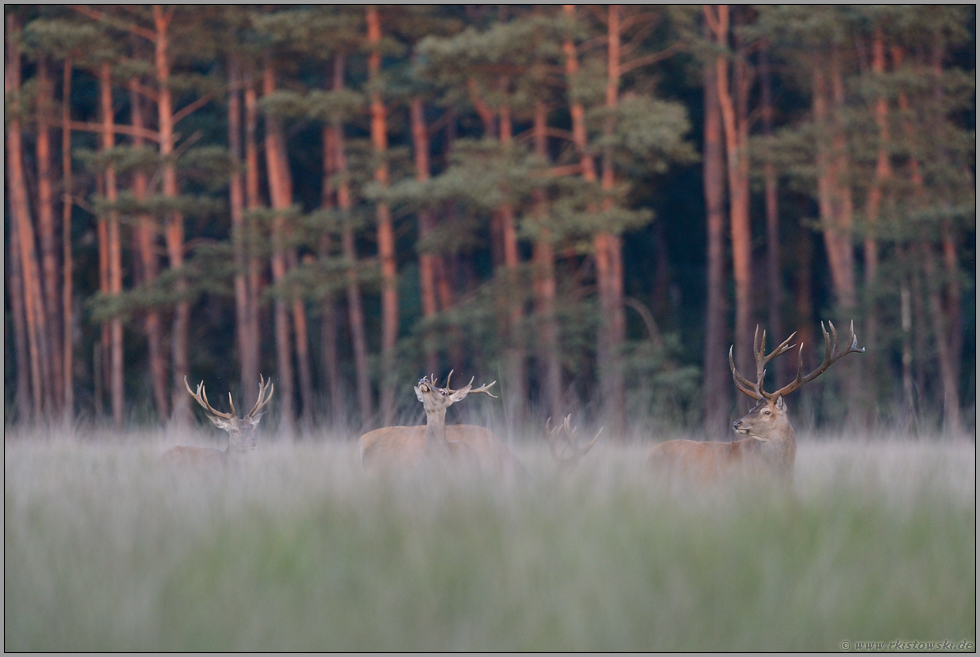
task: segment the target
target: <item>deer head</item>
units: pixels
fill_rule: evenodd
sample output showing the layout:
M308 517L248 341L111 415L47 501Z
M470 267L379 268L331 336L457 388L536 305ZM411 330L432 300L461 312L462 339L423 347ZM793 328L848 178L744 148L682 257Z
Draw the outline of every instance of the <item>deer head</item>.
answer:
M260 374L259 394L254 406L246 415L240 418L236 417L236 413L231 394L229 391L230 414L215 410L207 399L203 381L197 386L196 392L191 390L185 376L185 386L190 394L206 412L208 419L217 427L229 433L229 449L242 452L255 449L256 445L255 429L264 413L264 408L270 401L275 388L270 379L265 381Z
M789 425L783 398L816 378L838 360L850 353L863 353L866 349L857 347L857 338L851 321L847 349L839 350L837 332L832 322L828 322L830 329L829 334L821 321L821 328L825 341L825 358L819 367L807 375L803 375L802 342L799 347L797 374L793 381L772 393L766 392L763 388L767 362L788 352L796 346L789 344L795 336L795 332L768 354L764 353L766 336L763 330L760 342L758 325L755 333L753 350L757 366L756 381L750 381L736 370L731 348L729 353L730 365L736 388L758 402L745 416L733 424L735 431L763 440L778 434L780 429Z
M449 387L452 371L447 375L446 387L437 387L435 377L423 377L414 388L418 399L422 403L427 415L440 413L444 414L448 407L457 402L462 400L470 394L482 393L492 398L497 397L488 391L496 382L476 388L472 388L474 376L467 385L460 389L454 390Z

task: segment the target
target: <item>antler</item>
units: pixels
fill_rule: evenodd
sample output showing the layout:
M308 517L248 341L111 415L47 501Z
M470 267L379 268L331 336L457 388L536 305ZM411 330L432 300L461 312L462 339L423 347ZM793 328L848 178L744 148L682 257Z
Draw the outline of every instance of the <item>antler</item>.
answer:
M763 329L761 344L759 340L759 327L757 324L754 336L753 349L757 367L757 376L755 382L750 381L738 372L735 366L732 353L733 347L730 347L729 359L734 381L739 390L756 400L760 400L767 394L761 389L766 372L765 367L768 362L792 349L796 345L787 345L795 336L797 332L793 333L770 353L766 355L765 350L766 333Z
M550 452L557 463L562 467L568 467L578 462L594 445L602 432L603 428L601 428L594 438L588 444L581 448L577 448L571 438L571 434L575 433L576 429L570 429L570 415L566 415L562 423L558 425L552 430L550 424L551 420L550 416L546 422L545 432L549 445ZM558 434L564 435L565 441L571 450L570 456L566 457L562 457L559 453L557 446Z
M217 417L228 420L234 417L231 413L225 413L215 410L209 403L207 399L203 381L198 385L196 393L190 389L190 388L185 375L184 379L186 388L193 398L206 410Z
M799 347L796 379L773 393L768 393L763 390L763 382L765 375L765 365L772 359L793 349L796 345L787 345L797 333L792 334L769 354L765 355L765 331L763 331L761 345L758 340L758 325L755 332L754 351L757 367L757 380L753 383L739 373L735 367L731 347L729 355L730 366L736 386L745 394L757 400L765 398L773 401L780 397L784 397L816 378L830 367L835 362L849 353L863 353L865 348L857 348L857 340L851 319L848 348L843 351L838 351L838 342L837 333L833 323L828 321L830 328L830 335L820 322L825 341L825 357L822 365L806 376L803 375L802 342ZM831 344L831 334L834 339Z
M854 331L852 319L850 325L850 334L847 349L838 352L838 342L837 333L833 323L828 321L830 329L830 335L821 321L821 328L825 341L825 357L823 362L816 370L803 377L802 343L798 360L797 375L793 381L773 393L762 393L768 398L774 401L777 397L787 395L816 378L825 371L835 362L849 353L865 353L865 348L857 348L857 338ZM834 339L831 345L831 334Z
M255 414L257 412L267 405L271 399L274 391L274 385L271 379L265 381L260 373L259 394L255 404L246 416L244 416L244 419L251 419Z
M496 399L496 396L489 392L489 388L495 385L496 381L494 381L489 384L485 384L481 387L469 390L468 394L482 393L492 398ZM447 378L446 386L444 388L447 394L452 394L458 391L450 388L449 383L452 374L455 370L451 370ZM472 386L475 376L474 376L468 384L463 388Z

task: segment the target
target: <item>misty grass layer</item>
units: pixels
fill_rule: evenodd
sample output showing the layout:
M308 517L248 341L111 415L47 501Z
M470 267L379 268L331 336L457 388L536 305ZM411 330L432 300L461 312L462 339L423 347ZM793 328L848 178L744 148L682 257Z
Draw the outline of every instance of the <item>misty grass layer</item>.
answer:
M421 472L403 476L364 477L350 446L313 445L267 449L239 470L176 473L159 467L157 450L133 447L7 445L5 451L5 649L22 650L838 650L842 640L971 640L975 643L975 505L968 475L953 467L958 455L939 449L907 452L909 476L895 482L874 474L873 460L860 467L860 448L802 452L796 489L789 495L747 486L697 496L657 486L631 450L606 448L572 474L559 476L540 451L524 451L529 477L504 482L470 473Z

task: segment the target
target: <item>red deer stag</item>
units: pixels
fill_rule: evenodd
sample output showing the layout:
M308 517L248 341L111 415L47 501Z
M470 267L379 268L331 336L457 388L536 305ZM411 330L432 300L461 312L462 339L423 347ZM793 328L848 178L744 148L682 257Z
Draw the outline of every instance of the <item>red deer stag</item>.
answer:
M758 326L755 333L754 348L757 370L755 382L747 379L737 371L730 348L730 366L736 388L758 402L747 414L733 424L734 431L749 437L730 443L683 440L667 441L656 446L648 453L647 462L665 473L676 473L692 476L704 482L713 482L727 475L771 476L775 480L788 484L792 482L796 450L795 433L789 419L784 397L816 378L842 357L850 353L863 353L866 349L858 348L852 320L846 349L839 351L837 333L833 324L829 322L830 333L821 325L825 343L825 358L817 370L803 376L802 342L799 349L797 375L793 381L772 393L763 390L766 363L796 347L788 344L795 336L795 332L768 354L765 353L765 331L760 344Z
M268 404L274 391L274 386L270 380L264 380L260 374L259 394L254 406L243 418L237 418L230 391L229 398L231 413L226 413L215 410L208 402L203 381L197 387L196 393L191 390L185 376L185 385L189 393L206 412L206 416L214 425L228 433L229 441L228 446L223 450L183 445L175 446L164 453L163 457L167 462L198 464L224 463L235 457L244 455L257 447L255 430L264 412L262 409Z
M423 405L426 416L426 426L400 426L377 429L363 435L358 441L362 465L368 472L382 465L409 466L436 459L465 459L490 469L501 471L523 467L502 441L491 431L483 427L472 425L445 425L445 415L448 407L472 394L482 393L492 398L497 397L488 391L496 382L472 389L473 380L461 389L454 390L449 387L451 372L444 387L437 387L435 378L423 377L414 388L417 398Z

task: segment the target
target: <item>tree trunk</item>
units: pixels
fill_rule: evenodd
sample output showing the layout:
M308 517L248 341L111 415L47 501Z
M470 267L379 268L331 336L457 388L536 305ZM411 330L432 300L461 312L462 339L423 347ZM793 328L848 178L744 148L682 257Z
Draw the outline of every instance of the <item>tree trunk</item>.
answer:
M16 239L19 249L21 279L23 283L25 324L27 331L28 354L30 362L33 417L35 423L41 423L44 410L44 377L50 376L44 357L46 345L43 333L46 326L34 232L31 220L23 160L23 150L20 117L20 30L13 13L6 16L6 38L7 52L4 81L6 97L10 99L10 117L7 123L7 170L10 198L8 202L11 209L12 227L16 222Z
M323 299L321 313L321 343L324 379L329 391L331 415L331 424L335 431L339 430L342 424L346 424L346 413L344 407L344 397L339 374L338 356L337 305L335 293L330 290ZM337 129L331 125L323 127L324 165L323 192L323 209L336 209L336 185L333 178L337 174L336 151ZM321 260L331 257L331 236L325 229L320 238L319 249Z
M63 363L62 369L64 398L63 406L65 426L70 426L74 417L73 354L73 256L71 242L71 221L74 202L72 195L71 133L70 124L72 61L66 58L63 71L62 108L62 179L64 188L62 210L62 245L63 253L62 314L63 324L62 333L63 343L62 347Z
M733 100L729 82L729 68L727 58L721 55L716 58L716 78L724 132L729 192L729 211L732 239L732 260L734 273L736 305L735 322L735 360L738 367L750 370L749 364L754 362L751 352L752 344L752 293L751 230L749 213L747 97L748 91L748 79L741 48L737 48L734 70L735 99ZM722 48L728 48L730 22L728 5L718 5L717 17L714 23L716 42Z
M16 216L11 216L9 230L7 284L12 314L15 351L16 379L15 404L18 422L28 422L32 416L31 389L32 382L31 367L33 360L29 357L28 332L24 294L23 270L21 260L18 222Z
M524 337L521 333L521 324L524 313L523 302L525 297L520 284L519 270L520 262L513 204L507 199L499 210L498 215L503 255L503 262L507 278L506 301L507 311L504 356L504 363L506 380L509 387L506 402L506 416L513 426L522 426L524 419L524 413L527 395L526 351ZM500 139L502 147L508 152L513 146L513 127L509 105L505 104L500 109Z
M419 251L419 275L423 317L426 327L423 333L423 351L425 355L427 373L435 373L439 368L439 336L433 329L432 324L437 313L437 307L435 283L435 264L436 256L424 250ZM411 127L417 182L424 184L430 179L430 161L429 157L430 141L424 115L423 99L418 95L412 98L410 110ZM435 228L435 220L430 207L422 207L418 214L420 241L425 241Z
M622 300L622 273L620 240L617 235L601 230L593 238L601 318L597 343L597 363L605 417L610 426L612 435L619 436L625 427L625 386L620 355L625 336L625 318ZM608 32L606 102L607 116L604 127L605 138L611 139L615 130L614 115L618 105L621 59L621 42L620 5L611 5L608 10ZM610 210L613 202L610 196L614 189L616 177L611 146L606 146L603 151L601 187L607 194L603 209Z
M555 312L556 284L554 270L554 257L551 232L548 222L547 196L543 189L536 189L534 194L539 233L533 248L535 303L539 328L539 366L543 366L542 400L552 418L562 417L561 367L560 363L558 330ZM547 157L546 107L540 99L535 106L533 131L536 155L543 160Z
M289 306L281 291L274 302L274 325L277 356L277 368L282 389L281 402L282 431L291 438L295 433L294 388L290 334ZM265 118L265 147L267 175L271 205L276 210L287 210L291 204L291 191L288 187L288 178L284 175L286 163L281 161L284 154L282 127L279 118L268 114ZM281 283L286 274L286 256L284 243L285 217L280 215L273 218L271 239L272 247L271 266L273 279L276 284ZM275 79L271 63L266 62L263 73L263 94L267 96L275 90Z
M784 336L781 307L783 289L780 262L778 201L777 194L777 178L770 148L767 142L764 152L764 194L765 198L768 296L768 319L770 334L778 340L782 340ZM763 132L767 139L772 139L772 112L771 75L768 58L768 47L763 47L759 54ZM790 377L791 364L787 358L782 368Z
M940 221L940 235L945 273L945 332L942 337L948 341L949 370L944 379L944 388L949 381L951 390L944 389L944 398L946 410L945 423L948 431L957 435L963 432L959 406L958 386L963 345L962 307L962 290L960 282L960 270L957 253L956 231L948 216L944 215ZM932 70L934 83L933 96L937 108L936 127L940 126L944 119L942 112L943 103L942 66L945 49L941 32L937 32L936 39L932 52ZM941 160L948 165L947 151L941 147ZM944 210L949 210L950 203L946 195L941 204Z
M144 327L147 337L150 372L150 380L155 404L159 418L164 422L169 416L166 376L167 363L161 340L161 330L160 313L156 308L148 308L144 318ZM142 213L138 216L134 233L135 249L138 266L137 270L139 282L148 289L154 285L159 273L159 265L156 253L157 227L155 219L152 215ZM146 124L143 102L138 89L138 80L134 77L130 83L130 101L133 128L144 129ZM148 181L146 172L140 168L133 172L133 194L138 203L146 202L148 193ZM140 148L144 147L144 138L140 135L136 135L133 140L133 147Z
M123 338L122 320L115 315L109 322L110 344L110 395L114 426L118 430L122 429L124 420ZM108 274L108 294L114 298L122 293L122 263L119 212L113 208L100 220L106 222ZM101 64L99 77L102 124L102 149L106 154L115 147L115 130L112 97L111 64L107 61ZM106 166L104 174L106 201L110 204L118 203L118 187L115 166L111 163Z
M177 273L174 288L178 300L175 305L171 342L172 378L173 383L171 411L171 421L178 425L186 425L190 419L189 396L186 392L184 379L188 376L188 336L190 313L190 304L186 298L187 282L181 271L184 265L184 217L180 211L169 211L166 223L165 238L169 267ZM175 201L179 195L175 164L172 157L174 145L173 107L170 87L169 38L167 32L171 16L158 5L153 5L153 12L155 28L155 65L158 87L158 117L160 136L160 155L163 162L162 189L164 197Z
M361 430L366 429L371 423L373 414L367 354L366 338L359 280L357 269L357 259L351 213L352 206L344 140L343 128L339 123L336 127L335 154L335 162L339 176L337 195L338 206L344 216L342 235L342 252L349 265L347 276L347 290L348 310L353 346L358 399L361 416ZM344 89L344 74L345 58L339 55L335 59L333 87L336 92Z
M390 426L394 419L395 381L391 378L396 369L395 352L399 326L396 254L392 217L387 203L380 201L376 205L378 228L378 255L381 266L382 289L381 296L382 326L380 368L379 376L381 412L384 426ZM379 161L373 177L381 185L387 188L389 173L386 159L388 146L386 110L379 91L371 92L371 136L375 154ZM372 83L377 84L380 72L381 56L377 48L381 38L380 18L376 6L367 6L368 45L372 50L368 62L369 77Z
M244 256L247 264L246 281L246 304L243 319L247 341L243 353L243 372L242 376L243 396L247 408L251 408L257 400L262 338L259 319L259 296L262 286L261 271L263 261L253 252L261 238L261 231L255 219L243 221ZM254 81L245 84L244 94L245 114L245 180L246 202L249 210L258 210L261 206L259 178L259 163L257 133L258 128L257 95Z
M722 139L722 123L718 97L717 66L713 60L703 68L704 100L704 143L703 166L704 189L707 215L707 291L704 363L705 426L708 436L728 436L730 375L725 359L727 306L725 290L725 270L724 237L725 232L724 195L725 182Z
M51 377L46 383L47 391L46 395L51 402L49 410L53 414L59 411L63 402L62 347L57 248L55 237L55 215L51 168L51 110L53 103L53 82L50 76L47 59L43 58L37 64L37 139L36 144L38 207L38 231L40 240L43 299L47 322L45 329L45 338L50 353Z
M244 394L258 386L257 336L251 335L252 323L250 319L250 297L248 287L248 265L246 257L246 244L244 211L245 207L245 194L242 165L242 88L241 63L235 55L228 60L229 89L228 108L229 152L232 168L229 186L229 201L231 224L231 232L235 270L234 279L236 338L240 369L240 385ZM251 407L246 400L246 409Z

